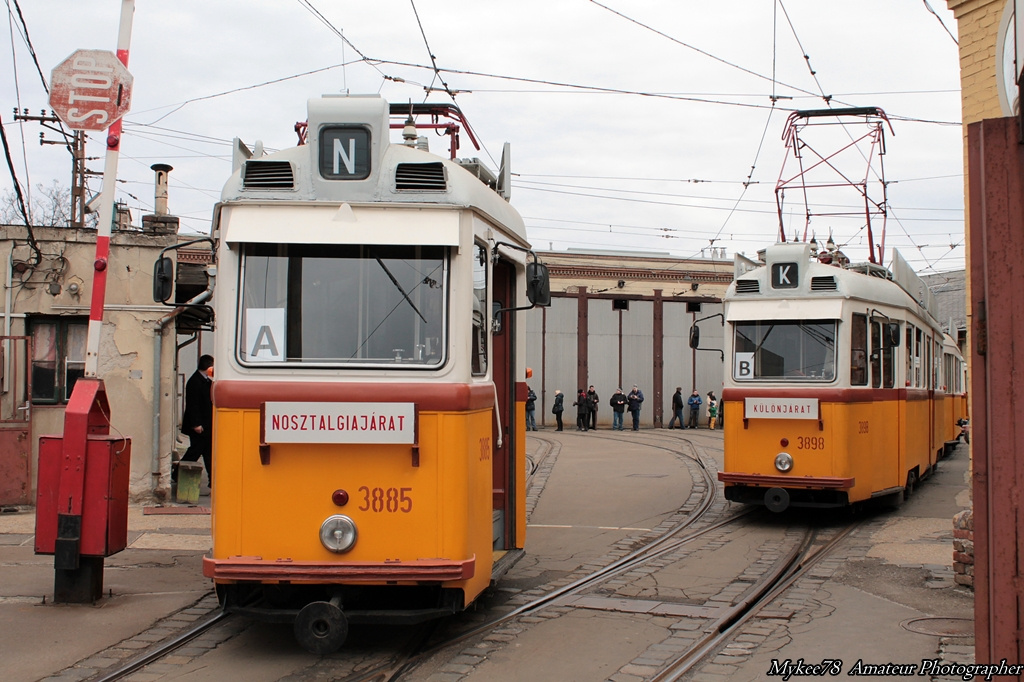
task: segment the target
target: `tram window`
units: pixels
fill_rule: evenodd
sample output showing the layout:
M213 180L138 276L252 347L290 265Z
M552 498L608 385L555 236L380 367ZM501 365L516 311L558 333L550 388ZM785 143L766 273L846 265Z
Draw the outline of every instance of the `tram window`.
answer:
M735 323L734 360L734 378L738 380L748 380L783 379L787 381L832 381L835 377L836 329L837 323L833 320L775 321L739 322Z
M914 371L914 341L915 329L913 325L908 324L906 330L906 341L905 345L906 359L906 385L911 386L913 381Z
M471 368L472 374L476 376L486 375L488 360L488 333L487 314L488 265L487 248L477 243L474 247L473 270L473 294Z
M886 331L884 326L882 329L883 335L883 344L881 352L882 356L882 388L893 388L895 385L895 354L894 349L890 344L885 342Z
M915 333L914 358L914 381L913 385L916 387L923 387L922 369L921 365L922 361L922 348L923 330L916 328Z
M238 319L237 354L242 363L304 363L320 365L403 365L431 367L444 363L446 343L447 258L444 246L407 246L271 244L249 244L243 249L240 314Z
M850 384L856 386L862 386L867 385L867 316L862 314L854 314L852 319L851 332L851 365Z
M871 352L870 356L871 376L871 386L878 389L881 385L881 348L882 344L881 325L878 321L871 322Z

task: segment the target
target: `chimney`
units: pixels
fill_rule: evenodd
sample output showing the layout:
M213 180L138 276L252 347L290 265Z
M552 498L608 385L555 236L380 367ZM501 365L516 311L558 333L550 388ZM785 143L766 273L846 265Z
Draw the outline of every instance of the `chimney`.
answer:
M169 215L168 204L168 174L173 169L171 165L157 163L150 167L155 173L155 207L154 214L143 216L142 221L144 231L156 234L173 234L178 231L179 221L178 217Z
M150 167L155 173L155 215L160 216L165 216L169 214L168 207L168 174L173 169L171 165L157 163Z

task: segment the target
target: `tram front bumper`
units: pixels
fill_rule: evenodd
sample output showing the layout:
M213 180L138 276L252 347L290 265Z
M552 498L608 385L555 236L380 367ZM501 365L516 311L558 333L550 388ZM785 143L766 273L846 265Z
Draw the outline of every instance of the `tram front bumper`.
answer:
M775 487L784 488L830 489L850 489L855 486L855 477L784 476L740 473L730 472L718 472L718 480L724 483L746 485L769 488Z
M325 563L294 561L286 559L267 560L254 556L238 556L219 560L208 556L203 557L203 575L214 580L229 581L253 581L272 582L283 581L321 583L328 582L362 583L391 582L433 583L471 579L475 574L476 555L466 560L424 559L410 561Z

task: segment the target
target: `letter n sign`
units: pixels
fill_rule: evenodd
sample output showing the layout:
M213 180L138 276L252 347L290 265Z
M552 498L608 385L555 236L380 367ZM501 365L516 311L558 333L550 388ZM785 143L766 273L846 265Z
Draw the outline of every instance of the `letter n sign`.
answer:
M321 177L331 180L361 180L368 177L371 169L370 161L370 131L363 127L327 127L320 130L319 141L319 166Z
M772 288L776 289L795 288L799 286L799 273L798 264L793 261L788 263L773 263L771 267L772 284Z

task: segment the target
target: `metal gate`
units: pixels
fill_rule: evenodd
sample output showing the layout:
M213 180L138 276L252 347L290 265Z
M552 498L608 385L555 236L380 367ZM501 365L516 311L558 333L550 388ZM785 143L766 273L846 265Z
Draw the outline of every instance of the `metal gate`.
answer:
M31 374L29 370L31 355L31 338L27 336L0 336L0 505L19 505L32 503L32 469L31 414Z

